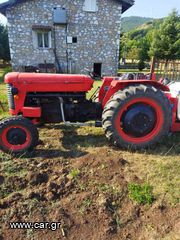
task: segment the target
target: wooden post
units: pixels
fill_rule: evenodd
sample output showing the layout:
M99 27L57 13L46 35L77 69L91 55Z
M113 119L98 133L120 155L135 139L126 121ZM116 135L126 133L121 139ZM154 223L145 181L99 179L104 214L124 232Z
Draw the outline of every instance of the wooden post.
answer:
M151 80L155 69L155 65L156 61L155 57L152 57L151 63L150 74L150 78Z

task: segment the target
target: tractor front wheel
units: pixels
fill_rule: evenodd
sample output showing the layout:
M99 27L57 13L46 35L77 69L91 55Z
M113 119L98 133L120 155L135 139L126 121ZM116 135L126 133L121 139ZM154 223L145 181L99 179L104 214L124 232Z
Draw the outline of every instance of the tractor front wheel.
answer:
M172 116L171 105L168 99L162 91L152 86L148 85L148 86L139 84L141 85L130 86L122 91L119 91L113 95L106 105L104 109L102 118L104 131L107 137L114 145L119 146L125 148L130 148L134 150L146 148L156 143L165 135L169 132L171 125L171 120Z
M4 120L0 122L0 149L5 152L10 154L17 155L22 155L29 152L33 150L34 148L38 143L38 132L36 126L29 120L25 118L21 117L13 117Z

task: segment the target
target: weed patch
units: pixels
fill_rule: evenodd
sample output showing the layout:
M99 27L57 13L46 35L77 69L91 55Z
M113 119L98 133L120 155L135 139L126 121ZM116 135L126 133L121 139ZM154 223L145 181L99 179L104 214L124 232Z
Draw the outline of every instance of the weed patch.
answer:
M152 191L153 190L152 186L151 186L147 184L143 184L143 185L131 183L131 184L128 185L129 195L130 199L131 199L136 202L140 204L152 204L153 200L154 202L154 197Z
M80 173L80 170L78 169L72 169L68 176L69 177L75 180L77 180L78 177Z

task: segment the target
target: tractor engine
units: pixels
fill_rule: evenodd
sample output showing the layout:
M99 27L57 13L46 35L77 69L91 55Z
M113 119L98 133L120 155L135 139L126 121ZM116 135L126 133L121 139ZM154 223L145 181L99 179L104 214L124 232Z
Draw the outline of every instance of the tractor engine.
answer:
M8 87L8 97L10 112L13 115L21 115L24 117L31 119L37 119L41 122L45 123L74 122L85 122L91 120L100 120L102 116L102 108L101 103L96 103L91 100L86 100L86 94L92 87L94 82L89 76L79 75L65 75L30 73L11 73L6 76L5 81Z
M91 120L95 120L99 119L100 121L102 114L102 109L101 104L95 103L89 100L86 100L86 94L84 93L58 93L56 94L52 92L48 92L50 93L33 93L27 94L27 96L25 102L25 107L33 107L31 106L37 107L41 107L42 114L41 117L41 121L45 123L56 123L68 121L71 122L85 122Z

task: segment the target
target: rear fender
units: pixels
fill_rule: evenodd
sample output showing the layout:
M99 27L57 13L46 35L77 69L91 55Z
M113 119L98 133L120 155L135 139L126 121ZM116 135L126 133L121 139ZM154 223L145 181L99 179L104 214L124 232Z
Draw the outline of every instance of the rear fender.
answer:
M103 108L104 108L109 99L114 95L117 91L122 90L130 86L136 85L139 84L147 85L151 85L165 92L169 92L170 90L168 86L164 85L161 83L156 81L144 80L124 80L120 81L114 80L110 82L109 88L102 102L102 104Z

